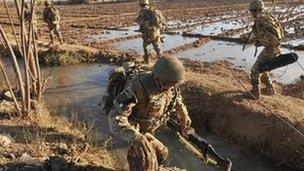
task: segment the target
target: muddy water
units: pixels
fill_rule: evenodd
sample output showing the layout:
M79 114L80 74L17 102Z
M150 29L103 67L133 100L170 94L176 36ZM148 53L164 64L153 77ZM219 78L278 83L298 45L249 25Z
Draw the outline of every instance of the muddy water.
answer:
M108 72L114 67L101 64L80 64L82 65L60 67L44 68L43 71L44 75L51 76L53 81L46 93L46 104L54 111L52 112L60 113L67 118L71 115L78 115L79 120L86 123L94 124L96 132L99 138L105 139L108 134L108 130L107 117L103 114L101 112L98 106L100 98L105 92L107 84L107 78ZM223 139L210 135L204 135L208 139L220 153L231 158L234 164L234 170L278 170L271 167L272 166L257 155L246 152ZM197 158L190 153L177 141L177 137L172 133L164 128L157 135L170 149L170 158L166 164L168 166L175 166L192 171L203 170L213 170L215 169L203 165ZM112 148L113 153L120 159L120 163L122 167L126 166L127 162L125 158L127 150L125 147L116 148Z
M241 20L223 21L213 23L204 25L202 26L198 26L192 29L188 30L191 33L205 35L218 35L225 32L226 31L232 29L236 29L245 27L247 24L244 19Z
M197 60L208 61L208 62L215 61L227 60L231 62L238 67L243 68L249 72L256 59L254 56L255 50L255 46L249 46L242 52L242 45L238 44L221 41L211 41L201 47L189 50L176 54L176 56L181 57L185 57ZM277 81L285 84L290 83L297 81L302 74L304 74L302 70L299 66L297 62L288 66L277 69L271 72L273 75L273 79ZM300 64L304 65L304 52L300 51L295 52L300 56L299 59ZM282 53L287 53L292 51L287 49L282 48ZM262 47L257 49L259 54L262 51Z

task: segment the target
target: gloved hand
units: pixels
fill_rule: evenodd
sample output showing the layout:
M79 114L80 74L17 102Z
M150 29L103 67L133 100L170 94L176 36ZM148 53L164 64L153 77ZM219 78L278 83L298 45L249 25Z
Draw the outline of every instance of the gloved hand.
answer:
M190 115L183 115L185 116L181 116L180 119L181 129L182 127L182 132L185 136L191 128L191 124L192 122L190 117L188 116Z

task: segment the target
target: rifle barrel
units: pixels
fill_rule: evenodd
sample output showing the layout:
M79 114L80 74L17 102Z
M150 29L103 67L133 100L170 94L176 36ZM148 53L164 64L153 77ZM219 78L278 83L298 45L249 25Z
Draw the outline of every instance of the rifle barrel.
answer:
M182 130L180 125L175 121L171 119L169 119L167 123L167 126L173 131L177 133L181 137L185 140L194 144L197 149L202 152L202 153L204 157L208 162L208 156L215 160L218 166L224 168L228 170L231 170L232 163L231 162L228 158L224 158L218 154L212 146L203 138L197 134L194 130L195 129L190 130L186 136L182 136Z

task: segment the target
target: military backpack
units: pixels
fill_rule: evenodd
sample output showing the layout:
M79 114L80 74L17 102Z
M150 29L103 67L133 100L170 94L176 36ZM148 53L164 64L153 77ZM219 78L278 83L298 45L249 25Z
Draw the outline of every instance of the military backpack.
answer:
M58 10L53 7L50 7L47 12L46 17L48 21L52 23L56 21L60 21L60 15Z
M161 28L165 25L165 18L160 10L155 9L151 9L149 10L150 16L151 26L155 26Z
M281 42L284 36L284 30L281 24L276 18L271 15L266 15L266 17L265 17L267 22L267 26L266 24L264 28L265 30L265 31L272 35L278 42L279 43Z
M137 65L133 62L131 62L121 67L118 67L113 70L109 73L108 84L106 95L102 97L100 104L100 105L105 113L105 114L109 114L110 111L113 106L113 102L116 97L124 90L125 86L129 80L130 80L141 73L147 72L147 70L142 67Z

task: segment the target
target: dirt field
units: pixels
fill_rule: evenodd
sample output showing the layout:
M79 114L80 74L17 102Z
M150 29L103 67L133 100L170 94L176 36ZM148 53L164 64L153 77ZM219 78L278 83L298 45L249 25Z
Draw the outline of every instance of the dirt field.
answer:
M187 80L182 86L184 98L192 118L194 127L200 132L209 132L224 137L241 146L245 146L249 149L275 162L275 167L287 166L293 169L304 169L304 138L298 134L279 118L282 118L304 134L304 116L303 81L287 85L277 84L278 93L273 96L263 96L259 102L245 98L246 90L241 86L244 85L248 91L250 87L249 74L242 69L236 69L230 62L204 62L186 58L182 58L187 71ZM45 24L39 19L40 49L40 56L45 64L54 65L66 65L84 62L99 62L119 65L127 61L135 61L140 62L142 58L140 53L132 51L125 51L118 48L114 44L135 40L141 37L131 27L135 25L134 20L139 7L136 3L115 3L113 4L69 5L58 6L62 15L61 28L66 44L62 46L56 45L48 49L47 45L48 37ZM251 24L247 7L247 1L236 0L224 1L193 1L172 1L152 4L162 11L170 23L166 31L167 35L174 35L186 38L197 38L192 41L178 45L165 51L166 54L172 55L203 46L211 41L218 40L229 42L240 42L236 35L246 32ZM293 27L295 21L302 21L303 12L299 10L290 15L288 20L282 22L287 30ZM290 44L290 41L301 39L303 35L298 35L293 31L286 31L286 40L284 47L292 49L301 46L297 44ZM8 21L4 8L0 8L0 20L6 31L10 32ZM218 22L229 25L226 27L211 27ZM201 31L200 27L211 28L210 32ZM105 38L92 39L91 36L97 36L102 34ZM287 8L283 1L280 8ZM276 15L281 14L278 9ZM43 7L39 7L40 12Z

